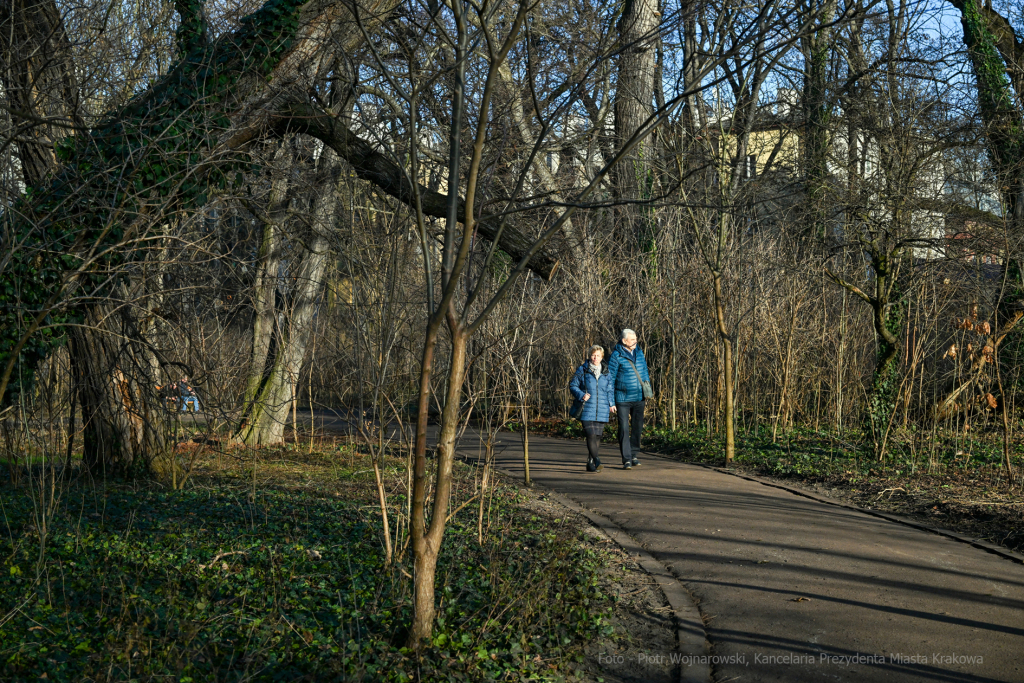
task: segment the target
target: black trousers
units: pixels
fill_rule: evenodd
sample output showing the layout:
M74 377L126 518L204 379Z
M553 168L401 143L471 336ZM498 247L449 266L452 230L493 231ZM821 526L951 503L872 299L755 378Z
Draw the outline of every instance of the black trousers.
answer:
M618 429L618 438L623 465L636 457L641 445L641 435L644 419L645 401L617 403Z
M606 422L588 421L583 421L583 424L589 458L595 461L595 465L600 464L599 453L600 443Z

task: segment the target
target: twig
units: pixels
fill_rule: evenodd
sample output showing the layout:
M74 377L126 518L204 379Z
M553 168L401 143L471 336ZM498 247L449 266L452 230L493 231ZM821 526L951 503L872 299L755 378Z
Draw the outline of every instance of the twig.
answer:
M199 570L204 570L214 565L220 560L225 557L239 554L243 555L247 554L247 551L230 551L228 552L220 553L215 556L208 564L198 566Z
M878 500L883 495L887 492L889 492L888 500L889 498L890 500L894 492L902 491L906 494L906 490L902 487L891 488L885 489L879 493L875 500Z
M447 524L454 516L456 514L476 499L478 495L474 495L449 514L446 519L445 523Z
M12 609L0 619L0 628L20 612L23 613L22 610L28 603L34 600L38 596L34 593L32 593L23 600L21 604Z

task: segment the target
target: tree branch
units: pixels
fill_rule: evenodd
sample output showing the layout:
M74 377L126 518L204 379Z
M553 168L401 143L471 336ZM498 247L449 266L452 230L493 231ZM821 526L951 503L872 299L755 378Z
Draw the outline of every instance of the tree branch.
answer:
M418 183L414 186L407 172L397 164L346 127L342 121L308 102L296 102L287 103L279 112L275 127L279 133L298 132L313 136L322 141L352 165L358 177L372 183L386 193L411 207L415 205L415 192L419 193L424 215L443 219L447 214L448 195L427 189ZM476 220L476 227L482 237L491 240L498 237L500 247L517 262L527 254L535 242L535 237L518 226L507 225L499 238L500 216L484 215ZM558 268L559 262L556 250L549 246L535 254L529 261L529 268L545 279L550 279ZM458 200L458 220L463 223L465 217L463 199Z

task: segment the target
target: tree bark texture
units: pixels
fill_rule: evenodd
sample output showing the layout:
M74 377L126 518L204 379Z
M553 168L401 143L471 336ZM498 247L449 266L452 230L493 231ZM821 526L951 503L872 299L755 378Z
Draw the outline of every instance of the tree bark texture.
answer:
M84 464L95 474L154 473L163 476L174 463L166 437L166 416L160 400L153 391L159 365L152 351L143 343L140 328L129 308L98 304L90 307L84 324L72 329L69 348L74 390L81 409L84 433ZM18 141L18 156L26 187L43 187L47 177L58 168L55 144L84 127L79 111L79 92L71 48L59 10L53 0L8 0L0 4L0 73L14 130L10 132Z
M13 128L9 134L17 140L18 156L27 186L40 186L45 178L57 165L54 145L83 126L79 111L79 89L72 59L71 48L58 7L53 0L1 0L0 5L0 76Z
M69 348L73 378L80 404L83 432L83 463L93 476L155 475L169 478L173 462L168 435L167 411L154 391L156 380L151 375L151 364L127 310L113 310L107 306L94 306L89 310L84 325L72 329Z
M627 0L619 24L620 48L619 65L615 95L615 124L616 146L619 150L633 134L642 127L654 111L654 80L657 64L658 19L657 0ZM654 194L655 180L654 140L650 137L634 147L619 163L615 175L618 200L628 202L648 202ZM623 237L641 252L652 252L655 247L655 229L653 215L648 207L634 204L622 207L619 228L628 232Z
M735 438L735 386L732 336L729 331L726 318L726 310L722 285L722 275L719 270L712 273L713 279L714 300L716 325L722 346L722 359L724 371L724 413L726 442L725 447L725 463L730 464L734 461L736 449Z
M829 135L832 107L828 100L828 76L829 58L832 53L834 28L832 24L836 10L836 0L808 0L809 10L815 16L813 20L817 26L802 40L805 66L803 99L804 129L803 140L806 207L805 229L816 239L825 238L828 213L828 156L830 145Z
M276 311L276 292L280 284L279 271L281 265L282 231L286 217L289 184L288 179L288 166L291 159L287 146L282 144L275 155L271 186L258 256L259 262L252 290L253 320L253 336L248 375L243 396L243 404L245 411L256 400L265 377L267 360L269 355L277 318Z
M450 367L436 450L435 488L429 523L426 518L426 493L425 430L419 425L426 425L426 419L418 423L411 526L414 557L414 617L409 636L409 647L417 649L430 637L436 612L435 599L435 575L438 556L443 537L452 487L451 483L463 382L465 378L466 352L469 335L449 317L451 337ZM436 327L432 345L428 326L428 337L424 352L424 363L427 367L436 346ZM421 384L420 411L425 412L429 398L429 376L425 394ZM419 448L421 430L423 438L423 457Z
M288 410L292 404L296 384L309 341L313 318L323 289L323 278L329 252L329 234L333 230L337 204L337 186L341 165L336 154L329 148L325 148L318 161L321 191L315 201L313 209L313 224L306 234L301 261L292 275L285 315L278 316L274 307L270 305L271 331L276 327L275 351L269 371L262 365L255 365L251 372L260 372L261 380L248 405L236 438L249 445L260 446L283 442ZM254 333L254 363L257 350ZM266 291L267 296L273 296L274 291Z

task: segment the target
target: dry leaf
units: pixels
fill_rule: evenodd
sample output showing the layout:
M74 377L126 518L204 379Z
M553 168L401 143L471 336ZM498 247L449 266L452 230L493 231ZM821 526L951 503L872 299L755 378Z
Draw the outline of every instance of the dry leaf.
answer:
M995 397L991 393L985 394L985 400L987 401L989 408L994 410L998 407L998 403Z

